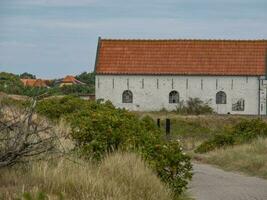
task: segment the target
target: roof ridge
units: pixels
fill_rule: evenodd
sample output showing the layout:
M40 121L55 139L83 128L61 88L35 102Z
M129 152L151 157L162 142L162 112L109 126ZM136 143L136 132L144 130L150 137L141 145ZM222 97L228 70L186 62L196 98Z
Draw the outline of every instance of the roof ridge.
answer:
M191 41L206 42L210 41L215 42L222 42L224 41L229 42L233 41L231 42L267 42L267 39L189 39L191 38L187 39L121 39L115 38L117 39L109 38L101 38L101 41L139 41L137 42L146 41L160 41L164 42L169 41Z

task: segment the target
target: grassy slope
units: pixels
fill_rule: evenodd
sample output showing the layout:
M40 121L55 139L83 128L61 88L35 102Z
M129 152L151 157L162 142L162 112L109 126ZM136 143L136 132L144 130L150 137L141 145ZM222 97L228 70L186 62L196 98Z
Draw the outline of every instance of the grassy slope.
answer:
M249 144L239 145L240 146L229 147L225 149L219 149L205 154L199 155L201 154L194 155L196 159L206 163L216 165L226 170L238 171L243 172L250 175L261 177L267 179L267 139L259 138L258 139Z
M178 115L173 112L163 113L165 112L151 112L147 113L136 113L142 117L143 116L148 115L155 119L160 118L161 120L161 128L164 129L165 125L165 119L170 117L171 121L171 134L172 138L176 139L180 139L184 147L188 152L193 150L204 141L213 137L213 136L222 132L224 127L238 122L244 117L236 116L232 116L210 115L201 115L197 116L187 115Z
M171 194L169 190L157 177L151 170L146 167L141 159L133 154L123 153L119 153L108 156L99 166L84 162L80 164L76 164L70 161L62 159L57 162L53 161L42 161L33 164L27 168L18 167L11 169L0 170L0 195L0 199L12 199L21 195L23 191L31 192L33 194L41 191L45 193L49 196L49 199L58 199L58 194L62 194L65 198L63 199L93 199L136 200L140 199L144 200L148 199L163 200L167 200L171 199Z
M151 116L155 119L159 118L163 121L167 118L171 119L172 130L171 131L172 137L180 139L186 151L194 158L199 161L211 164L216 165L226 170L239 171L251 175L267 178L267 139L260 138L251 143L217 150L204 154L196 154L192 152L196 147L204 141L211 138L216 134L222 132L225 126L233 125L240 121L243 118L251 118L253 117L239 116L225 116L213 115L191 116L182 116L174 113L154 112L149 113L139 113L139 115L143 116L147 114ZM263 120L267 121L265 117ZM162 124L164 128L164 121Z
M98 166L89 162L83 162L82 165L78 165L66 159L62 158L58 160L41 161L30 163L29 166L19 165L9 169L0 169L0 200L5 199L14 199L17 197L22 197L23 192L29 192L33 195L37 195L40 191L48 195L49 199L58 199L62 193L64 199L114 199L118 200L123 199L169 199L174 199L168 187L163 184L153 171L147 168L141 159L133 154L123 153L109 156ZM73 145L71 141L65 137L69 131L64 121L62 121L55 126L55 132L62 136L60 148L64 147L64 150L70 150ZM176 197L175 200L192 200L186 194L180 197Z

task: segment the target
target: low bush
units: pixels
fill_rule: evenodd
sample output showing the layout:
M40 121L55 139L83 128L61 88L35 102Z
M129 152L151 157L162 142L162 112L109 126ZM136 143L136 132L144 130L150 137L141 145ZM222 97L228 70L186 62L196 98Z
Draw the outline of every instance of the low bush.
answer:
M206 141L199 146L196 150L195 152L198 153L204 153L210 151L211 151L217 148L221 148L227 146L234 145L235 141L233 135L227 134L223 135L217 135L211 140Z
M177 141L172 141L168 142L164 142L160 144L156 144L143 151L143 156L150 164L155 170L160 178L171 187L176 194L180 194L183 192L183 188L187 185L187 180L192 178L192 172L191 174L192 167L189 156L185 155L179 142Z
M56 120L68 114L85 109L85 101L81 99L77 98L73 96L67 96L63 97L55 97L45 100L39 101L36 108L36 111L40 114L49 118L49 119Z
M59 89L61 93L66 95L73 94L91 94L95 92L94 86L82 85L64 85L63 87L59 88Z
M159 175L163 181L169 184L178 195L186 188L187 182L192 176L191 172L192 168L189 156L182 153L181 145L177 142L169 142L164 140L162 131L157 128L156 124L153 119L147 116L140 119L135 115L123 109L117 109L109 102L102 102L86 101L72 97L67 97L60 99L51 99L40 102L38 106L38 112L52 119L58 119L63 116L70 125L72 130L71 135L76 144L76 149L80 156L99 161L103 159L107 154L118 150L123 151L132 151L141 155Z
M199 153L203 153L214 150L214 149L219 148L225 147L231 145L241 144L246 143L258 138L259 137L267 137L267 125L263 120L259 119L255 119L247 120L249 119L244 119L232 127L226 128L222 134L214 136L215 137L202 143L195 151L195 152Z
M209 114L213 113L213 109L209 106L208 102L206 103L205 103L201 100L198 98L188 98L190 99L185 102L187 103L185 103L182 101L177 107L176 113L177 112L179 114L191 114L195 115L204 114Z

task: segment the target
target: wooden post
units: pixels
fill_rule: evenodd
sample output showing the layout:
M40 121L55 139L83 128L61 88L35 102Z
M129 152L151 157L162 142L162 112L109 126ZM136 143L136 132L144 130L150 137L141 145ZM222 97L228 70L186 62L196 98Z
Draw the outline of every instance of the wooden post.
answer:
M160 119L158 117L157 121L157 125L159 129L161 125L160 124Z
M171 126L170 119L167 118L166 121L166 136L169 136L170 134L170 130Z

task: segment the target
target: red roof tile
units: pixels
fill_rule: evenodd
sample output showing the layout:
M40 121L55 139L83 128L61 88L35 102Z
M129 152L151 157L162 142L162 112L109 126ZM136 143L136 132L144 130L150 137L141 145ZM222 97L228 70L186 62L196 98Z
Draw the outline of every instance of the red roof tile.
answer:
M199 75L264 75L266 66L267 44L267 40L108 40L104 39L99 41L99 46L96 65L96 70L97 74L176 74Z
M60 82L65 83L81 84L86 84L78 80L73 76L67 75L69 76L67 76Z
M22 82L24 86L35 87L48 87L49 80L48 82L48 80L36 79L20 79Z

